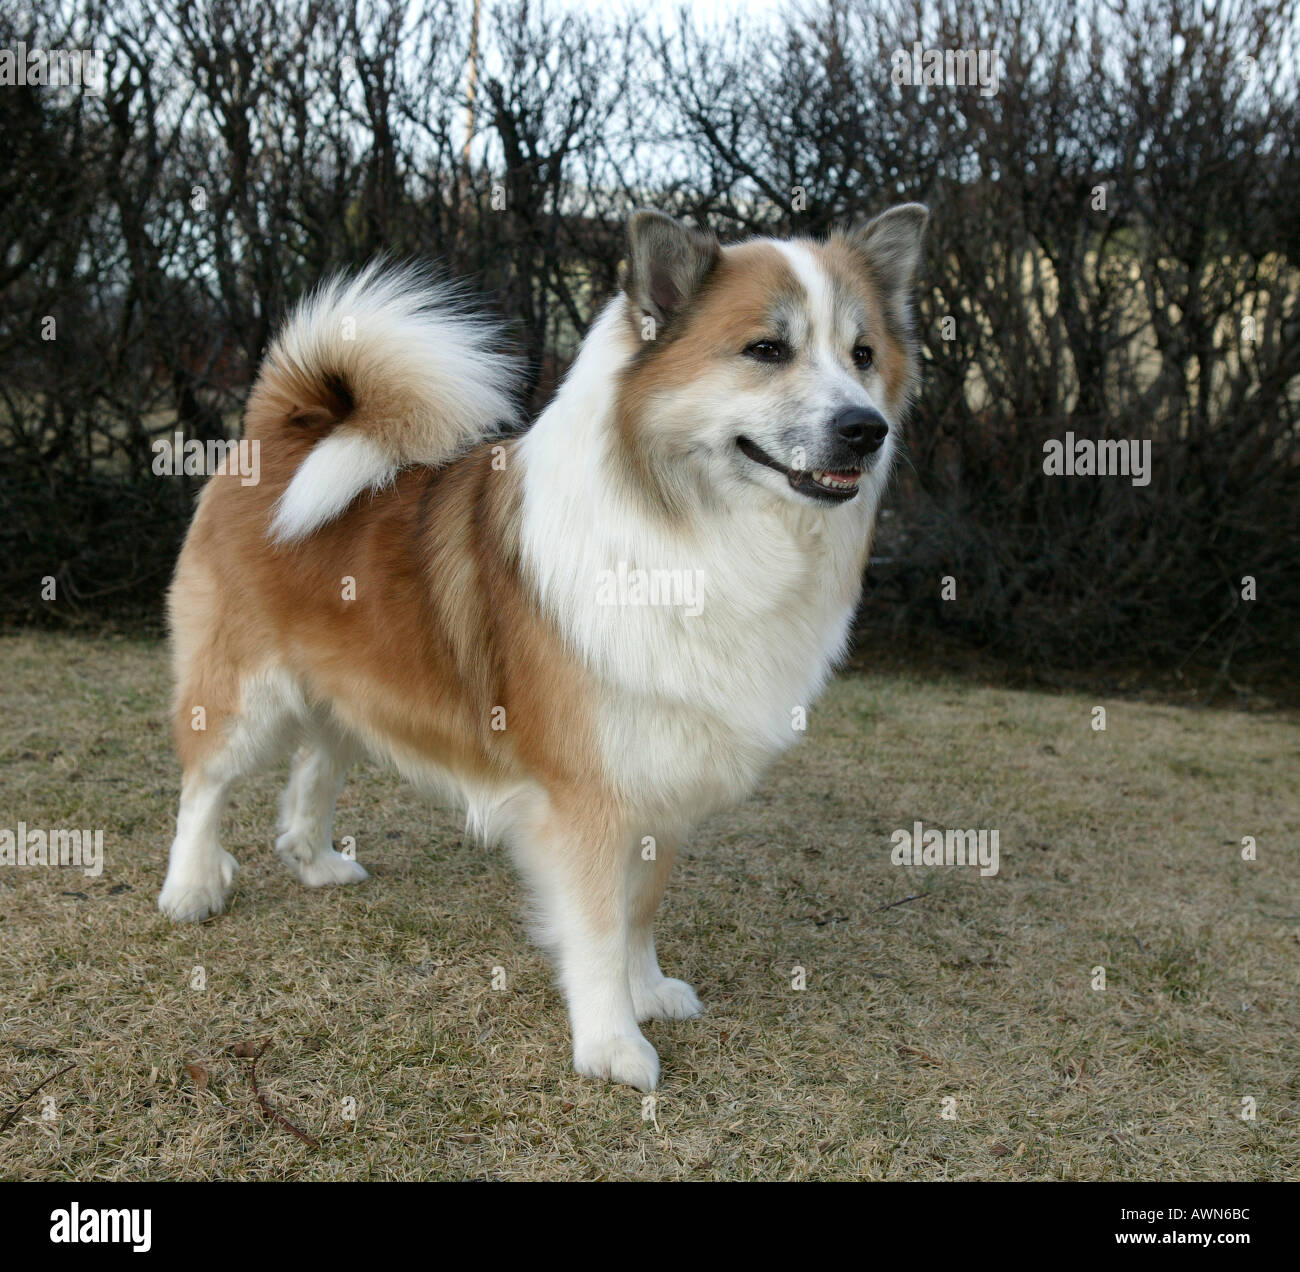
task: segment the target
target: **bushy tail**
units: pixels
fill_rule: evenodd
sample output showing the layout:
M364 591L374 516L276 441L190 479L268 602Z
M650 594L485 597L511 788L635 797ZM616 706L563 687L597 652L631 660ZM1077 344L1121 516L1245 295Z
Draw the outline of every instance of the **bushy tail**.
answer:
M276 504L269 532L279 542L300 540L342 513L361 493L388 485L401 468L412 463L440 465L495 432L515 415L516 362L491 348L501 334L494 324L468 311L451 290L434 284L416 269L375 263L353 277L336 276L302 302L279 333L267 355L248 402L245 434L271 445L284 436L314 436L314 444Z

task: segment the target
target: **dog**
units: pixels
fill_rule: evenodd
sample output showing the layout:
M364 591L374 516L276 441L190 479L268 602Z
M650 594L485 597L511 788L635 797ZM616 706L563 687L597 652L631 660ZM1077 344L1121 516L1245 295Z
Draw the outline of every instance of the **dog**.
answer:
M411 268L380 265L330 281L298 307L269 349L246 404L245 437L261 447L260 481L217 474L203 488L167 600L175 678L174 727L183 773L177 827L158 907L174 921L198 921L225 909L237 864L219 843L219 821L234 782L294 752L275 851L302 883L314 887L364 881L364 867L332 847L333 808L347 769L365 753L390 762L413 783L460 799L474 834L508 846L532 891L539 941L552 951L571 1023L577 1072L650 1091L659 1082L659 1058L638 1023L693 1018L703 1009L693 987L660 971L652 927L676 851L695 823L752 792L771 761L799 738L802 718L846 648L878 507L919 372L910 301L928 212L910 203L820 241L755 238L731 245L652 210L632 214L619 294L600 311L554 398L529 429L518 431L515 362L501 353L501 331Z

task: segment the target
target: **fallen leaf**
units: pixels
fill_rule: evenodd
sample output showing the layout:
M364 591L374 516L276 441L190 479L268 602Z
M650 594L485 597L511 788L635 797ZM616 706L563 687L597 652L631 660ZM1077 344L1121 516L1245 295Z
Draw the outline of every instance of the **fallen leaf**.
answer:
M909 1055L917 1057L922 1062L941 1068L944 1062L915 1047L900 1044L896 1048L899 1054L904 1056Z

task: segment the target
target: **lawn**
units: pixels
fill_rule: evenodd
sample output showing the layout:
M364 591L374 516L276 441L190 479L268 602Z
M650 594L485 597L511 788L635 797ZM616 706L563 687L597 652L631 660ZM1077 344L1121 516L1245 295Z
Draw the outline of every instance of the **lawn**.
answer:
M654 1100L572 1074L564 1010L542 955L526 943L519 889L504 853L466 841L459 822L372 765L355 771L341 799L335 835L352 837L372 879L354 888L306 891L271 854L280 772L240 789L224 840L243 865L230 913L198 926L174 927L156 911L179 780L166 725L167 657L157 641L21 635L0 639L0 826L102 828L104 872L0 865L0 1123L0 1179L853 1179L1257 1179L1293 1177L1300 1154L1300 730L1296 717L1014 691L898 674L841 677L809 719L808 736L746 804L703 825L675 871L659 930L664 971L691 980L707 1006L702 1020L645 1026L664 1063ZM891 834L920 820L926 827L997 829L1000 870L893 865ZM254 1096L246 1053L269 1038L255 1075L272 1120ZM1257 861L1242 860L1243 837L1257 841ZM1106 707L1106 730L1092 728L1094 707Z

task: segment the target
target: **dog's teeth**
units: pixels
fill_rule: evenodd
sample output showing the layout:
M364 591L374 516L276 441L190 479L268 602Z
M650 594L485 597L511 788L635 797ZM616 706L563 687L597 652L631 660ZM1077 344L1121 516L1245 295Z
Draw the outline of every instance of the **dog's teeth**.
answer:
M824 487L834 489L848 489L857 486L860 474L855 473L851 475L828 472L824 470L813 470L811 475L815 482Z

